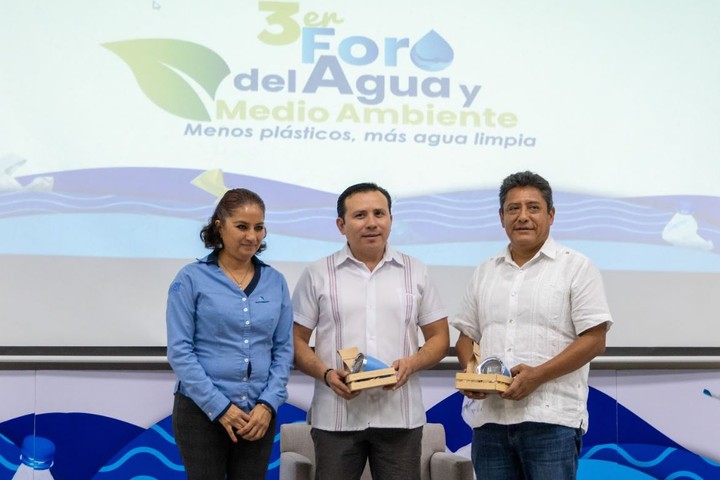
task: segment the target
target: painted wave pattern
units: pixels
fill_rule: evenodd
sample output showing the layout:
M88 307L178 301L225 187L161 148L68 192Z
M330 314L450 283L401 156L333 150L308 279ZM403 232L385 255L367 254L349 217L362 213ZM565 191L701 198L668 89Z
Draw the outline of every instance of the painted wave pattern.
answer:
M119 452L93 476L93 480L118 479L130 479L141 476L148 479L165 479L169 480L186 478L184 468L181 461L172 432L172 418L168 416L144 432Z
M20 461L20 448L4 435L0 434L0 480L10 480L19 467Z
M54 180L54 190L50 192L17 191L0 193L0 219L35 215L88 213L153 215L195 220L203 222L211 215L216 199L190 182L202 172L195 170L144 168L109 168L50 173ZM713 243L712 251L720 252L720 220L717 209L718 197L663 196L622 199L605 198L555 191L554 198L558 213L553 228L554 235L560 239L623 242L666 245L662 232L678 212L690 214L697 223L699 236ZM394 205L393 243L400 245L505 240L504 233L499 226L497 193L494 189L455 192L398 199ZM248 176L224 174L225 185L247 187L260 193L269 207L266 220L275 233L302 238L331 241L337 241L335 204L336 194ZM21 180L27 184L34 177L28 177Z
M715 478L720 478L720 465L712 461L682 449L648 444L607 444L605 445L597 445L585 450L580 461L599 460L640 472L654 478L669 480L680 479L688 479L699 480Z
M609 478L638 479L661 479L665 480L686 479L698 480L720 478L720 465L683 448L607 395L591 387L588 405L592 421L590 429L583 439L578 476L578 480L605 480ZM463 399L462 395L458 392L451 395L427 411L427 421L444 425L446 432L455 432L445 437L448 449L454 452L471 444L472 431L459 415ZM634 438L642 440L636 443L616 442L618 438ZM617 415L617 421L602 422L601 418L614 419Z
M690 479L694 480L720 478L720 465L684 449L605 394L591 387L589 405L592 419L617 418L617 422L604 422L596 420L584 440L578 476L579 480L597 480L611 478L638 479ZM172 432L171 417L168 416L148 429L140 432L109 458L102 453L93 454L93 448L83 448L83 461L91 465L101 465L94 475L83 473L87 468L76 460L65 466L62 458L56 458L56 464L51 471L57 480L180 480L186 478ZM471 443L472 431L460 417L461 396L457 391L427 411L428 422L443 423L446 432L454 432L446 437L448 449L454 452ZM19 448L11 439L0 433L0 480L11 480L18 466ZM290 404L285 404L278 411L279 424L305 421L306 412ZM276 480L279 475L279 429L278 425L267 479ZM59 452L77 442L77 432L67 435L67 428L64 436L57 430L53 436ZM97 424L96 416L88 414L74 414L70 420L77 425ZM113 424L103 423L102 437L113 440L115 429L124 427L116 420ZM612 442L610 439L642 439L638 441ZM11 421L0 424L0 431L7 426ZM55 417L67 414L51 414Z
M184 480L186 476L172 431L172 417L168 416L140 435L120 451L92 477L92 480L121 480L142 478L144 480ZM278 418L279 422L277 427L267 476L267 480L276 480L279 476L279 424L284 423L290 423L298 421L305 421L307 413L289 404L285 404L279 409Z
M120 449L142 433L144 429L130 423L106 416L74 412L55 412L49 413L23 415L0 423L0 433L5 441L0 440L0 454L3 458L0 462L0 480L11 479L19 465L20 446L27 435L34 434L48 439L54 443L57 449L55 459L50 471L56 480L83 480L90 479L106 461ZM3 445L11 451L9 456L4 453Z

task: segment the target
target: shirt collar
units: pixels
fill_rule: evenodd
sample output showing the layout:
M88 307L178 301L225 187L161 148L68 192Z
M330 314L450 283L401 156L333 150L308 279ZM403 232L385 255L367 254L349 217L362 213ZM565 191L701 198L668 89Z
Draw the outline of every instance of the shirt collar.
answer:
M548 237L539 252L550 259L555 259L557 255L558 244L555 241L550 235Z
M211 264L218 264L218 260L220 249L214 249L211 253L206 256L201 258L197 258L198 263ZM252 257L252 261L256 266L260 266L267 265L263 261L258 258L256 254Z
M357 263L355 264L362 263L354 257L347 242L342 249L336 253L334 261L336 267L348 262ZM384 263L393 262L404 266L403 255L387 243L384 254L380 264Z
M541 255L553 260L556 258L558 245L552 236L548 236L541 248L529 262L532 262ZM496 263L504 262L513 263L512 257L510 251L510 243L504 249L493 257Z

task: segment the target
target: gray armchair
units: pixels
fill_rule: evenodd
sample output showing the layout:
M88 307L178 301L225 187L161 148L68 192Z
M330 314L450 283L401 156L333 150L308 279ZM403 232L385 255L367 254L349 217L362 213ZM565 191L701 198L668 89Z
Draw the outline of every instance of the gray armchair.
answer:
M423 431L421 462L421 480L473 480L473 470L471 462L468 458L455 454L446 452L445 433L443 424L425 424ZM313 443L310 433L310 426L302 423L281 424L280 445L280 480L314 480L315 472L314 460L315 456ZM367 464L361 480L369 480L372 478Z

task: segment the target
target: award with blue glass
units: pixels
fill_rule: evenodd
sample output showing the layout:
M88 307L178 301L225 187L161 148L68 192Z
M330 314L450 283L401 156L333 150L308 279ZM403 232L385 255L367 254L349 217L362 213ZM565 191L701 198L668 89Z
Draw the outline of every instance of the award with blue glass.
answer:
M338 350L338 352L348 373L345 380L351 391L354 391L397 384L396 372L394 368L388 366L381 361L375 358L360 352L357 346Z
M464 390L487 393L501 393L507 390L511 383L512 379L509 369L499 357L492 356L481 360L480 349L478 343L473 343L473 357L468 361L466 372L456 373L455 388L459 390Z

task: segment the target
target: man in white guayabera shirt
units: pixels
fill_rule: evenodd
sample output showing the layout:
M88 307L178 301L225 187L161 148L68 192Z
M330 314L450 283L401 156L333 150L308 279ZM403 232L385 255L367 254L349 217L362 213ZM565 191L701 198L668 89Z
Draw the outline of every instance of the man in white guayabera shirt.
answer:
M322 480L359 479L368 460L373 478L386 479L419 479L422 429L426 419L417 372L432 367L446 355L449 345L447 315L435 288L429 279L426 266L418 260L395 250L387 242L392 223L391 198L387 191L370 182L347 187L337 201L337 226L348 243L339 251L310 265L301 276L293 294L295 361L297 368L316 379L311 409L312 434L316 455L316 478ZM346 374L337 350L356 346L362 352L393 367L398 378L395 385L352 392L344 382ZM425 342L419 349L418 330L422 331ZM315 350L310 349L309 342L315 330Z
M511 371L513 382L503 395L464 391L463 417L473 429L472 458L477 479L515 478L559 480L576 478L582 437L588 426L587 406L589 362L604 351L607 332L612 323L600 272L585 256L555 242L549 234L555 212L550 184L539 175L526 171L507 176L500 189L500 220L511 242L505 249L482 263L475 271L465 293L458 313L450 323L461 332L456 345L458 358L463 369L473 354L473 341L479 344L482 358L499 357Z

